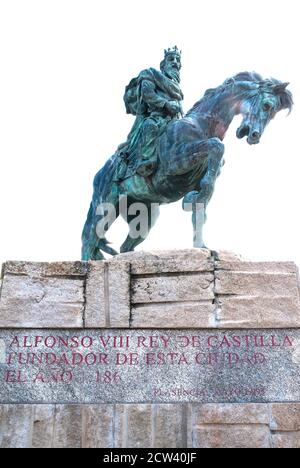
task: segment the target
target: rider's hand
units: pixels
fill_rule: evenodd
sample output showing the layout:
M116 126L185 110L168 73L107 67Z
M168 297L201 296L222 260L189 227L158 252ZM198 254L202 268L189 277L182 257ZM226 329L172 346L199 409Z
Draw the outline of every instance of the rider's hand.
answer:
M165 106L168 113L173 116L179 113L180 111L180 104L176 101L169 101L167 102L166 102Z

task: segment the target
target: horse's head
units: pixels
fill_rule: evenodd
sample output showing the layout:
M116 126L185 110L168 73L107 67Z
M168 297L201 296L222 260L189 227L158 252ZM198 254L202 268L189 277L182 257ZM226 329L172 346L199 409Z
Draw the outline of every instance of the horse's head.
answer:
M287 89L288 83L283 83L273 79L257 82L248 82L243 84L245 85L243 92L244 99L241 99L240 112L243 116L243 120L241 125L237 131L237 137L241 139L247 135L247 142L251 145L259 143L262 135L266 127L279 111L286 109L292 110L293 100L291 92ZM249 89L246 91L246 87Z

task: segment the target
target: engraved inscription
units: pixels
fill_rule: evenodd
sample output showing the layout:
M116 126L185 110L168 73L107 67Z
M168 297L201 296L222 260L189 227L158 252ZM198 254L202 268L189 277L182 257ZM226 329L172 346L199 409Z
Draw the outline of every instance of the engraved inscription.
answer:
M255 330L243 331L229 330L225 331L149 330L100 330L0 330L0 403L71 403L196 402L259 402L294 401L300 399L300 365L299 354L300 330Z

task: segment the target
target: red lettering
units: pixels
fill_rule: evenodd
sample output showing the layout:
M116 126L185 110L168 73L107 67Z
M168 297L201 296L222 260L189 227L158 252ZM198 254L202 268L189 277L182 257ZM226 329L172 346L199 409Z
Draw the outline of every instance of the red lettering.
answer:
M11 383L15 382L15 371L8 370L7 372L6 370L5 377L5 382L7 383Z
M266 362L266 358L265 355L258 353L257 352L254 356L254 364L262 364Z
M85 362L88 366L92 365L96 365L95 364L97 360L97 356L93 353L90 353L85 356Z
M41 336L36 336L35 339L35 347L38 347L39 344L43 342L42 341L43 337Z
M256 347L265 347L265 343L264 338L263 336L259 336L255 335L254 338L254 342Z
M158 353L156 357L157 357L157 361L156 363L157 365L161 365L165 364L165 355L162 353Z
M39 354L33 353L28 356L27 363L30 362L30 364L35 364L36 362L40 364L42 364L43 360L43 354Z
M139 336L138 339L138 347L143 347L141 346L147 347L147 345L145 343L147 339L146 337Z
M46 364L48 365L52 365L56 363L57 359L56 360L56 355L53 353L46 353L45 358L46 356Z
M107 371L104 373L100 373L98 370L96 373L96 381L97 383L112 384L116 384L116 385L120 384L122 379L121 378L120 374L118 372L112 373L114 372Z
M44 374L40 372L35 376L34 380L33 378L33 383L38 383L38 382L42 383L46 383L46 379Z
M138 365L139 361L138 362L138 357L139 357L137 353L131 353L128 355L120 353L117 354L116 364L119 365L125 365L127 364L131 366L132 365Z
M129 348L130 344L129 341L129 337L126 337L120 336L118 337L114 337L113 340L113 347L116 348Z
M72 358L72 365L78 365L82 364L83 360L83 358L82 354L78 353L73 353Z
M210 336L208 339L208 346L212 348L217 347L218 347L218 337L216 336ZM216 343L214 344L213 345L213 340Z
M32 345L29 340L29 337L27 336L24 337L24 342L23 347L26 347L24 348L28 347L28 348L32 347Z
M99 364L109 364L108 359L108 355L106 354L101 353L100 355L99 353Z
M147 365L163 365L167 364L172 365L176 365L174 364L180 365L184 364L189 365L189 362L185 354L176 353L172 352L165 354L161 352L157 354L153 353L147 353L145 356L145 361Z
M241 338L238 336L233 336L233 343L238 347L242 346L241 345Z
M216 353L210 353L208 356L208 363L209 365L213 365L218 363L218 354Z
M179 365L185 364L188 365L189 363L185 355L183 354L182 354L179 359L178 364Z
M7 364L10 365L13 363L15 355L14 353L9 353L7 356Z
M146 363L147 365L151 365L156 363L155 356L155 354L153 353L147 353L145 357Z
M287 335L284 339L283 343L283 347L287 346L288 347L293 347L293 340L288 336Z
M152 348L158 348L159 346L158 341L158 337L154 336L150 336L149 339L149 347Z
M277 343L276 338L273 334L271 337L271 346L274 347L281 347L281 345Z
M49 348L53 348L56 344L56 340L55 337L51 336L47 336L45 339L45 346Z
M230 353L227 355L229 364L232 368L235 364L236 365L239 363L240 359L238 355L233 353Z
M88 336L86 336L82 338L81 343L82 347L86 348L90 348L93 344L93 338Z
M77 336L73 337L75 336L71 337L71 348L78 348L79 346L79 338Z
M68 372L63 372L61 375L61 381L65 383L70 383L73 379L73 373L70 371L66 371Z
M174 359L179 355L176 353L170 353L169 352L168 357L170 357L171 361L171 364L174 364Z
M58 345L60 346L64 345L62 346L68 347L69 345L68 338L58 337Z
M69 361L66 354L64 354L66 353L62 354L60 361L60 365L61 364L69 365Z
M250 345L250 340L249 342L250 338L247 334L246 336L243 336L244 339L247 347L251 346Z
M223 347L225 344L228 348L229 347L231 346L229 341L227 337L226 338L226 334L223 338L223 340L221 342L220 347Z
M162 336L160 337L163 344L164 348L167 348L169 345L171 339L167 337Z
M196 336L193 336L192 339L192 346L195 347L200 347L201 345L200 338Z
M106 340L105 337L101 336L99 337L100 343L104 346L102 347L107 348L108 345L110 340L110 338L109 336Z
M45 384L50 382L61 383L70 383L73 379L73 372L69 371L62 372L61 369L52 369L50 375L45 374L47 373L41 372L41 371L36 374L33 380L33 383L40 383Z
M18 364L27 364L26 355L22 354L24 353L19 353L17 354L18 360Z
M27 381L27 379L23 376L21 371L17 371L8 370L5 374L5 382L8 383L18 383L16 384L22 383L26 383Z
M201 353L197 354L195 358L196 362L196 363L201 365L205 363L206 359L206 355L204 353Z
M20 347L19 340L20 339L16 336L15 336L12 341L9 347L14 347L12 346Z
M181 336L177 337L178 342L181 347L188 347L189 345L189 338L186 336Z

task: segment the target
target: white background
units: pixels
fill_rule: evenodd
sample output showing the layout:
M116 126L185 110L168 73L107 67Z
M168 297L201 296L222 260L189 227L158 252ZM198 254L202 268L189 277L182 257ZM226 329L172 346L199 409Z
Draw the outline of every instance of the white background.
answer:
M80 258L80 238L91 197L93 177L120 143L125 140L133 122L133 117L126 115L122 99L125 85L143 69L153 66L158 68L165 48L177 45L183 50L182 87L185 94L184 109L188 110L203 94L207 88L216 86L237 72L253 69L266 77L272 76L283 81L290 81L296 105L299 101L299 35L297 4L296 0L207 1L193 0L109 1L97 0L0 0L0 202L1 206L0 263L6 260L75 260ZM235 138L235 132L240 120L235 120L226 138L226 162L208 211L205 239L209 248L232 250L248 258L262 260L294 260L300 265L299 180L300 165L299 152L300 117L297 105L289 118L284 111L269 125L259 146L251 147ZM192 233L189 214L182 211L179 203L163 208L160 220L140 249L188 248L192 246ZM110 238L120 245L126 235L126 227L121 220L114 226Z

